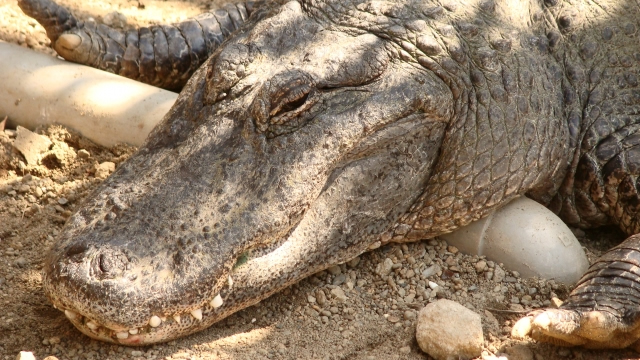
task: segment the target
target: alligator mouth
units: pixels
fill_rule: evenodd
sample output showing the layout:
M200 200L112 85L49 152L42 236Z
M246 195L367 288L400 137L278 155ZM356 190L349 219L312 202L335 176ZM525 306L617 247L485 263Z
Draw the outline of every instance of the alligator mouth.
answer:
M223 313L230 312L225 307L226 300L232 295L233 283L232 277L230 275L227 282L217 295L200 308L184 313L178 313L170 315L152 315L147 324L142 326L128 328L124 327L111 328L92 319L91 315L85 315L68 308L53 306L62 311L72 324L84 334L92 338L104 341L126 345L142 345L166 341L198 331L223 317Z
M68 291L79 291L81 287L74 290L56 284L46 273L43 280L45 291L56 309L62 311L71 323L84 334L95 339L112 343L133 346L165 342L191 334L206 328L245 307L258 302L276 291L268 291L254 298L247 298L247 291L259 276L251 270L257 267L253 260L263 261L262 271L271 271L264 268L264 264L271 264L278 248L280 251L290 238L291 232L300 222L296 222L288 234L268 243L261 243L236 255L235 264L220 277L225 280L215 295L193 301L191 305L183 304L183 310L164 311L160 309L152 312L149 318L141 323L127 325L125 320L116 321L105 314L95 313L96 309L89 309L68 296L64 289ZM133 312L133 308L119 310L129 313ZM86 297L84 301L92 301ZM186 293L183 297L190 297ZM103 321L96 320L101 317Z

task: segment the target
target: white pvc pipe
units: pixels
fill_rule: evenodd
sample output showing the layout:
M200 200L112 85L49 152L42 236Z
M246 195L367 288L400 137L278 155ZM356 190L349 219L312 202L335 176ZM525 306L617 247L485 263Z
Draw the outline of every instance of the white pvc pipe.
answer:
M137 146L141 145L151 130L166 114L177 98L177 94L99 70L61 60L12 44L0 42L0 120L6 116L10 125L19 125L32 129L39 125L60 124L75 130L100 145L109 146L122 142Z

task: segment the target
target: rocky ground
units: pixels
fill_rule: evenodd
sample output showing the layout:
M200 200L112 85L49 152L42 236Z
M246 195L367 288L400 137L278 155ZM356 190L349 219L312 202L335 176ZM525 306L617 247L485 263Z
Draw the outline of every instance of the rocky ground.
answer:
M511 327L517 319L531 309L548 306L567 295L569 289L552 281L523 279L494 261L462 254L442 241L435 239L412 244L386 246L344 264L319 273L254 306L232 316L204 332L165 344L139 348L129 348L93 341L77 332L61 313L50 305L42 292L40 275L44 254L71 213L80 206L85 196L136 149L125 146L104 149L58 125L37 130L51 142L30 163L16 147L16 129L3 129L0 125L0 359L14 359L20 351L31 351L37 359L383 359L430 359L418 348L415 338L416 314L425 304L444 298L456 301L481 315L484 336L483 359L638 359L638 354L627 351L595 351L561 348L509 339ZM122 22L122 13L126 19L125 26L174 21L210 8L210 1L142 1L64 0L63 3L85 18L90 16L99 21ZM23 16L14 1L0 0L0 39L52 54L42 27ZM591 259L621 240L623 236L611 228L603 231L587 233L575 230Z

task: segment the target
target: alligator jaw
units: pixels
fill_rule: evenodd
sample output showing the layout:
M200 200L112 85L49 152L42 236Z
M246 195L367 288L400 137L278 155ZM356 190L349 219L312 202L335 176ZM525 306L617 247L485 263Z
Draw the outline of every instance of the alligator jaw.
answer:
M74 311L56 306L59 310L63 311L68 320L85 335L98 340L132 346L150 344L168 341L203 329L218 321L232 312L224 308L224 299L230 295L233 282L230 277L228 283L223 290L210 301L200 308L194 310L184 314L174 314L170 316L152 316L146 325L140 326L110 328L90 318Z

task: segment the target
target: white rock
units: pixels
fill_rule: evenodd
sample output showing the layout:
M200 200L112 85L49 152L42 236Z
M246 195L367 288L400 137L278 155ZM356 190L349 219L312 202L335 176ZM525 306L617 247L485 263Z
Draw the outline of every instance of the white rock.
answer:
M376 268L375 272L379 275L384 276L388 275L391 271L392 270L393 262L391 259L387 258L385 260L377 265Z
M575 284L587 269L589 264L583 249L573 233L569 229L555 214L540 204L525 197L521 197L511 202L484 218L446 235L439 236L465 253L476 255L486 255L488 259L504 264L504 268L518 273L524 278L535 277L553 279L568 284ZM499 273L495 273L494 280L501 281Z
M21 351L18 355L17 354L16 360L36 360L36 359L32 352Z
M499 283L503 281L505 279L506 275L505 271L500 268L500 266L496 266L494 270L494 274L493 279L494 282Z
M107 161L105 162L98 164L100 165L95 165L95 177L100 179L104 179L110 175L114 170L115 172L115 164L112 162Z
M416 333L417 342L421 349L437 360L444 360L462 358L475 358L481 355L483 342L484 342L480 315L451 300L442 299L425 306L418 314Z
M47 151L52 144L51 140L45 136L37 134L21 126L17 126L17 136L13 146L22 153L29 165L36 165L41 155L46 151Z
M437 265L433 265L425 269L422 273L423 278L427 278L436 275L439 271L440 273L441 269L440 266L436 264Z
M347 297L343 290L339 287L337 287L331 290L331 293L339 302L343 302L347 300Z

